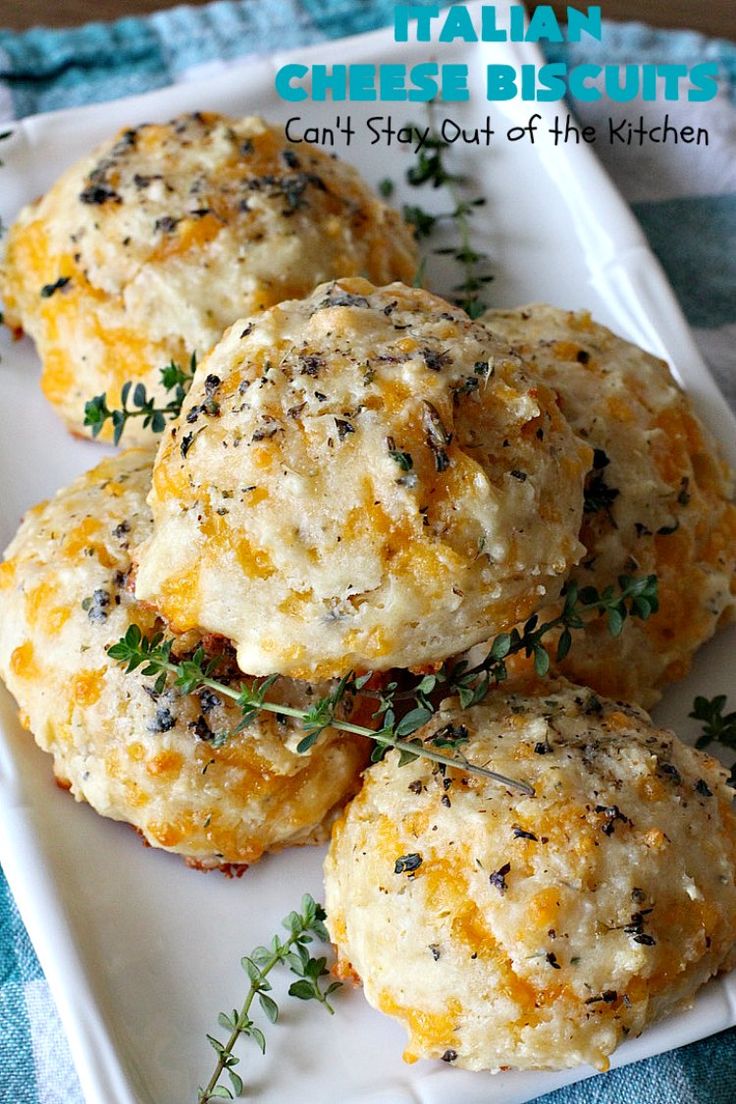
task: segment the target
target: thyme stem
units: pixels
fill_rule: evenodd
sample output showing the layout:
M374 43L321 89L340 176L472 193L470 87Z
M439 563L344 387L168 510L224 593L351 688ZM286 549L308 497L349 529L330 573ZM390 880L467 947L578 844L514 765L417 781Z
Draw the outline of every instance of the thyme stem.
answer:
M224 1046L208 1084L201 1093L199 1099L201 1104L208 1104L219 1081L226 1068L227 1056L232 1054L235 1045L243 1030L243 1026L248 1019L249 1012L257 993L256 986L252 983L243 1004L235 1026ZM278 952L274 952L260 971L261 978L266 978L277 964L282 960ZM291 935L284 945L285 948L290 949L296 941L296 935Z

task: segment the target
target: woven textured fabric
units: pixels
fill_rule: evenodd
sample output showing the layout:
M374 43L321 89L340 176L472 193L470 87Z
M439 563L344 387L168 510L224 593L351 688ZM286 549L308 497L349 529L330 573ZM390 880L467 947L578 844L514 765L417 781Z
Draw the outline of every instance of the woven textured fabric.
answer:
M663 145L640 150L614 145L597 150L639 219L671 281L702 350L732 404L736 407L736 98L736 45L686 32L662 32L637 24L607 24L602 45L591 40L549 49L550 59L615 63L718 61L722 88L714 105L668 104L675 124L709 127L709 149ZM200 8L181 7L144 18L126 18L111 24L94 23L68 30L0 31L0 120L149 91L190 77L204 64L211 73L221 62L376 29L391 22L394 0L221 0ZM0 1104L81 1104L81 1096L62 1029L42 973L6 883L0 871ZM736 1061L736 1029L681 1049L577 1084L539 1098L543 1104L733 1104ZM603 125L613 106L605 102L579 106L581 121ZM661 116L662 105L637 103L628 115Z

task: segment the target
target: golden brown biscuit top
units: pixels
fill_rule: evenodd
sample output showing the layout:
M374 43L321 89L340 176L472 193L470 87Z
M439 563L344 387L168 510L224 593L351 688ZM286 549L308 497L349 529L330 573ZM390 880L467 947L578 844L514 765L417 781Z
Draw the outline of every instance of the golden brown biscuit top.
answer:
M581 482L591 454L569 431L552 393L527 377L521 360L458 309L425 291L396 284L381 289L356 278L323 285L305 300L287 302L234 325L199 370L177 423L166 431L157 459L151 498L155 534L138 553L137 595L156 606L179 630L203 625L237 643L240 666L257 674L276 670L302 677L358 667L410 666L445 658L462 641L534 609L579 553L576 532L582 506Z

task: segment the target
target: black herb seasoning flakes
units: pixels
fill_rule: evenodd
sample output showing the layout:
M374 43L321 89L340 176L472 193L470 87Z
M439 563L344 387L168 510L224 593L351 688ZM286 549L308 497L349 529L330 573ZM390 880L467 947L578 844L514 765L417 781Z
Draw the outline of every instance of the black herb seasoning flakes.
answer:
M306 354L299 358L301 366L300 374L316 378L325 364L324 358L313 354Z
M586 999L584 1003L588 1005L596 1003L611 1003L617 1000L619 994L614 990L605 990L599 994Z
M407 472L413 468L413 459L410 453L397 450L389 450L389 457L397 463L402 471Z
M197 738L204 741L209 741L214 738L214 734L207 721L204 714L200 714L195 723L191 722L189 726Z
M630 922L623 926L623 931L632 936L633 941L641 945L648 946L652 946L656 944L655 938L644 931L647 916L653 911L653 907L635 912L631 915Z
M417 870L423 861L421 855L417 853L409 853L399 857L395 860L394 871L395 874L399 874L406 873L410 874Z
M452 435L448 433L435 406L427 400L422 401L422 419L425 431L427 445L434 457L436 470L441 473L450 466L450 459L445 447L451 443Z
M428 349L423 349L421 354L427 368L432 371L439 372L445 367L452 364L452 358L448 351L440 351Z
M180 220L171 216L163 216L155 220L154 227L154 232L170 233L175 230Z
M122 197L113 189L104 183L91 183L80 193L78 198L83 204L90 205L102 205L109 202L117 204L122 204Z
M202 710L205 714L222 705L222 698L209 688L204 688L198 691L200 703Z
M608 511L619 496L620 492L617 488L607 486L604 476L600 472L596 472L587 482L584 495L584 514L594 514L601 510Z
M319 310L334 307L354 307L364 309L369 309L370 305L369 301L365 296L353 295L344 291L333 284L327 295L317 306L314 310Z
M480 389L480 383L479 378L475 376L468 376L451 385L452 390L453 400L457 403L463 395L468 395Z
M111 596L109 592L99 587L93 592L92 596L85 598L82 603L82 608L87 612L89 620L93 622L105 622L108 616L108 610L111 603Z
M595 812L604 816L605 821L602 827L602 832L610 837L614 832L617 820L625 824L631 824L631 822L620 810L616 804L610 806L596 805Z
M508 862L501 866L498 870L489 875L489 880L491 885L499 890L502 895L507 891L506 876L510 871L512 865Z
M53 284L46 284L41 288L40 293L41 298L47 299L54 295L58 291L66 287L71 282L71 277L67 276L61 276Z
M342 441L349 434L355 433L355 429L351 422L344 419L338 418L336 416L335 421L339 438Z
M681 784L682 780L680 773L673 764L665 762L660 762L658 765L658 770L675 784L677 785Z
M149 731L156 733L166 732L173 728L175 724L175 720L169 708L167 707L161 707L156 710L153 720L148 727Z

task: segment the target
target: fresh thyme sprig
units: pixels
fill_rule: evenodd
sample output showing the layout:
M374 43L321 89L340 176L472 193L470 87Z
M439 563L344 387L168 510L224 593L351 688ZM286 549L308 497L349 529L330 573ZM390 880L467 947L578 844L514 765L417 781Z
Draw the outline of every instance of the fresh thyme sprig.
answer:
M179 415L183 401L191 385L197 367L197 356L193 353L191 357L188 370L183 369L172 360L168 365L160 370L162 385L167 393L173 393L165 405L157 407L155 398L149 397L143 383L126 382L121 389L121 407L110 410L106 393L96 396L84 404L84 425L91 428L93 437L97 437L107 422L111 422L113 429L113 439L115 446L119 443L128 421L133 418L143 417L143 428L150 428L155 433L163 432L167 419L174 419ZM132 407L127 406L131 397Z
M483 661L472 668L464 661L455 665L445 664L437 673L424 675L411 691L399 691L395 681L378 692L366 689L371 673L355 677L350 672L340 680L335 690L306 710L273 701L266 696L279 676L275 675L236 687L214 678L219 658L208 659L200 646L191 657L179 660L172 656L173 641L158 633L146 637L137 625L131 625L124 636L107 650L109 655L131 672L139 668L144 676L156 677L155 691L162 692L170 675L174 675L174 686L187 694L206 687L236 702L242 716L234 732L242 731L262 710L299 719L305 734L297 746L299 754L308 751L327 727L366 737L375 743L372 759L377 762L391 748L398 750L401 767L419 757L491 779L532 796L533 787L469 761L460 749L469 739L463 725L451 732L446 728L423 740L411 737L437 712L431 695L444 684L449 692L457 694L464 709L482 700L492 686L507 678L506 660L521 652L533 658L538 675L547 675L551 660L543 639L561 627L555 652L558 662L568 654L572 641L572 630L583 628L591 620L605 615L611 635L619 635L629 615L645 619L657 609L657 577L619 577L619 590L610 585L602 593L593 587L568 586L560 615L540 624L536 614L521 628L497 635ZM371 695L379 699L373 716L382 721L381 728L369 728L341 718L338 708L347 693ZM396 705L407 698L414 698L414 707L398 718ZM215 746L224 743L230 733L215 734Z
M551 663L550 651L542 641L558 629L562 629L555 647L555 660L560 663L569 653L573 640L572 631L582 629L592 620L605 616L609 634L615 638L621 634L626 620L630 616L645 620L658 610L658 589L656 575L637 577L623 575L618 577L618 590L612 584L601 591L591 585L580 589L575 582L569 582L564 591L564 602L561 612L549 621L540 623L537 614L531 617L520 632L517 628L496 637L483 661L472 668L461 662L453 668L448 679L450 689L458 695L461 705L467 707L483 699L491 684L498 684L507 678L506 662L512 655L522 653L533 659L536 674L542 678L548 674Z
M405 204L402 209L405 220L412 225L419 240L430 238L437 228L437 224L451 222L456 229L459 240L455 245L434 249L435 254L451 256L462 271L462 280L451 289L456 293L454 300L472 319L478 318L488 307L481 297L481 293L494 276L487 272L489 257L473 246L471 220L476 210L487 202L481 195L467 200L463 190L468 180L448 168L445 152L449 147L435 128L431 103L428 107L429 133L425 136L415 162L407 171L406 178L410 185L417 188L430 186L434 189L444 188L452 201L452 210L434 215L418 204ZM383 180L378 188L385 197L393 192L393 183L389 180ZM420 136L420 128L413 124L409 124L415 135Z
M326 914L323 907L307 894L302 899L300 912L292 911L281 923L289 934L286 940L275 934L269 946L258 946L240 961L249 978L250 986L240 1011L234 1009L231 1014L220 1012L218 1024L231 1033L224 1043L208 1033L207 1038L217 1055L217 1063L207 1086L199 1090L198 1104L207 1104L216 1099L232 1099L243 1092L243 1080L234 1068L241 1061L234 1053L234 1048L240 1037L250 1037L264 1054L267 1042L263 1030L257 1026L250 1014L256 996L267 1020L274 1025L278 1020L279 1008L271 993L272 987L267 977L277 965L287 966L297 979L289 986L288 995L301 1000L316 1000L332 1015L334 1011L329 1001L331 994L341 986L341 982L333 981L325 985L320 980L328 974L325 957L312 958L308 949L315 937L322 942L329 942L329 936L324 924ZM233 1090L220 1082L225 1073L228 1077Z
M402 764L420 756L450 767L454 767L489 778L530 795L534 792L528 785L484 767L468 762L463 755L447 756L418 740L407 741L403 738L420 725L408 729L405 720L395 724L394 714L384 716L384 726L379 729L373 729L342 719L338 714L338 707L349 687L360 691L371 675L366 675L354 680L351 674L341 679L335 691L318 702L307 711L267 699L265 694L280 676L274 675L237 689L212 677L213 671L218 663L217 658L207 661L203 648L198 648L191 658L176 662L171 655L173 641L159 633L149 637L145 637L137 625L131 625L123 637L107 650L111 658L125 665L128 673L140 667L143 675L156 676L155 689L162 690L168 674L175 675L174 685L184 693L191 693L200 688L207 687L236 702L241 712L241 719L235 731L242 731L261 710L301 721L305 733L296 750L302 754L312 747L325 728L330 727L374 740L383 753L392 747L400 752ZM227 733L215 737L220 744L227 738Z
M517 653L534 659L535 672L542 678L550 671L551 658L544 640L552 633L561 628L555 650L555 661L560 662L569 652L573 642L572 631L584 628L588 622L605 616L610 635L616 637L622 632L626 619L631 616L645 620L658 609L657 579L654 575L638 578L621 575L618 580L618 590L610 585L601 592L591 586L580 589L575 582L568 583L563 592L564 603L559 615L541 624L537 615L531 616L520 630L516 628L495 638L482 662L472 667L465 660L458 663L447 661L438 672L423 676L413 689L399 690L397 683L391 683L381 692L365 690L365 694L374 694L380 701L379 712L393 709L398 701L414 700L415 708L403 717L401 724L418 728L428 721L435 709L429 696L441 686L446 687L446 692L456 694L463 708L468 708L484 698L492 685L497 685L508 677L506 661Z

